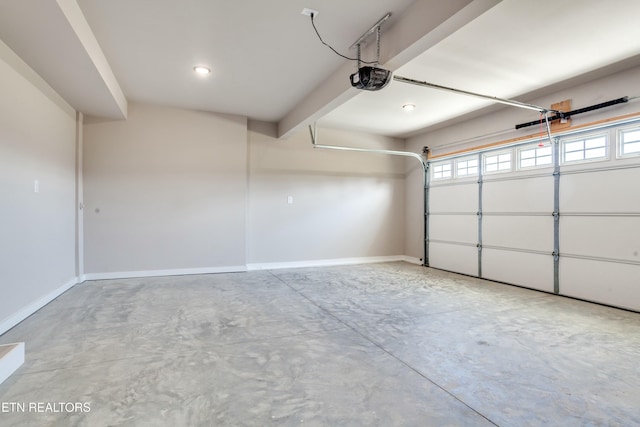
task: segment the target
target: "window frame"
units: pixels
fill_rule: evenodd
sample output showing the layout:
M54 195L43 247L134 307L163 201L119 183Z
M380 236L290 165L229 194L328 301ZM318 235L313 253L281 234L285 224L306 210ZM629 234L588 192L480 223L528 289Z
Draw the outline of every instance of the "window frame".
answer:
M435 162L430 165L431 173L431 179L435 181L449 180L454 178L454 173L453 164L452 160L447 160L445 161ZM440 166L444 166L449 165L449 176L436 177L436 168Z
M482 153L482 169L483 175L506 173L513 172L514 166L513 149L508 149L510 150L493 151ZM508 169L500 169L500 164L505 162L500 162L499 157L508 153L510 157L509 160L510 165ZM494 171L488 171L487 166L487 157L494 157L494 155L497 159L497 163L496 161L497 169Z
M578 137L576 136L566 139L560 138L560 145L559 150L560 160L560 164L565 165L594 162L602 161L606 161L610 159L609 153L610 139L609 132L600 132L596 133L586 134ZM605 141L604 146L605 154L603 157L591 158L586 158L586 152L591 149L586 148L586 141L589 140L601 138L603 136ZM583 149L582 147L583 158L576 160L566 160L566 145L573 143L579 142L583 141Z
M617 151L617 159L630 158L640 156L640 151L629 153L623 153L624 144L623 139L623 134L626 132L640 132L640 126L636 125L616 129ZM640 143L640 139L632 143Z
M516 170L520 171L529 170L549 168L554 168L554 151L552 146L550 145L547 147L540 147L539 144L543 141L536 141L535 143L531 143L521 146L517 148L516 161ZM549 156L551 160L549 163L542 164L540 165L536 164L532 166L522 166L522 152L527 151L534 149L537 151L542 148L550 148L550 154ZM533 158L537 160L539 157L537 154ZM544 145L549 144L545 139ZM546 155L540 157L547 157Z
M465 179L466 178L478 178L480 170L479 166L478 155L475 156L469 156L455 159L454 165L454 174L455 178ZM475 167L476 171L475 173L459 174L458 164L463 162L467 162L466 170L468 170ZM469 167L468 162L471 161L475 161L477 165Z

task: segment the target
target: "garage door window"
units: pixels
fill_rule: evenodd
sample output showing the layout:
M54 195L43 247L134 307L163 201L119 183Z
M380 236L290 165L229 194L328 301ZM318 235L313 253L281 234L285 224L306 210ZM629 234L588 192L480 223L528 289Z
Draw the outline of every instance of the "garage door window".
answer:
M562 163L568 163L601 160L607 160L607 137L605 133L600 135L592 136L576 140L572 140L562 141Z
M488 174L490 173L507 172L512 171L512 155L511 151L506 152L483 154L483 171Z
M548 166L552 165L552 148L548 143L542 146L537 145L524 147L518 150L518 165L520 169L525 169Z
M478 174L478 158L468 158L466 159L461 159L456 161L456 177L477 176Z
M620 148L620 156L622 157L632 155L640 155L640 128L634 128L632 129L622 130L619 132Z
M436 180L448 179L452 178L452 166L451 162L441 162L433 164L433 179Z

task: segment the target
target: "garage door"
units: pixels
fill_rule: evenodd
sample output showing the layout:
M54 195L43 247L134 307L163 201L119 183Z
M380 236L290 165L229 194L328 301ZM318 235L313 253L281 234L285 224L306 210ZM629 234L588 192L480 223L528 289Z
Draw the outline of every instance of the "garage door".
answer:
M429 162L429 209L427 217L429 256L429 265L433 267L634 310L640 311L640 150L640 121L616 124L557 136L551 143L546 139L461 155L436 159Z
M440 165L435 165L432 173L436 178L435 182L441 178L440 183L432 186L429 190L429 262L443 269L473 275L478 274L478 219L477 215L478 197L478 188L477 184L478 166L477 161L467 159L460 160L458 164L465 162L466 171L454 172L459 179L453 180L447 179L454 174L451 164L444 163Z

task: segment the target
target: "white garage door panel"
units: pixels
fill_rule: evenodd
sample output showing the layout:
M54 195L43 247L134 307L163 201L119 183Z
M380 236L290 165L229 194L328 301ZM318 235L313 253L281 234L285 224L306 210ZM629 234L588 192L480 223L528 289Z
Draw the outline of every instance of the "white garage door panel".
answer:
M633 183L637 183L640 170L636 168L576 174L561 175L560 204L560 212L640 212L640 192Z
M640 217L564 217L560 217L560 231L561 253L605 258L618 259L629 261L640 261Z
M530 288L549 292L553 292L554 283L553 272L553 259L551 255L545 255L508 251L487 249L483 249L482 258L482 274L484 278L510 283Z
M478 251L476 247L463 246L457 245L438 243L430 243L430 250L429 263L431 267L471 275L477 276L478 272L477 264L478 260Z
M483 183L483 211L490 212L547 212L551 213L553 210L553 187L554 189L553 177L546 176L533 178L492 182L488 181Z
M429 221L429 238L432 240L440 240L463 243L478 244L478 218L474 215L431 215Z
M640 311L640 266L635 265L566 258L561 257L559 268L560 290L561 294L620 307Z
M484 215L482 227L483 241L483 245L487 245L521 249L526 249L551 252L553 251L553 218L551 215L547 216L492 216Z
M431 181L429 196L429 262L433 267L512 284L551 293L558 288L560 294L640 312L640 166L640 156L617 157L621 142L620 130L640 129L640 118L634 118L633 123L625 121L613 122L597 130L597 135L607 134L608 159L578 160L592 157L597 153L586 145L568 144L596 134L594 129L557 133L558 155L553 157L553 166L517 168L505 173L480 173L481 183L467 176ZM510 153L512 165L519 162L519 153L535 144L529 140L510 146L485 148L479 147L476 154L482 158L497 152ZM473 155L452 153L449 159L452 163ZM553 210L559 210L559 222L554 221ZM628 141L632 150L636 147L634 141ZM480 237L481 249L475 247ZM555 260L553 255L556 251L560 254ZM560 173L554 177L553 172L559 169Z
M473 183L458 185L450 185L438 187L431 187L429 195L430 212L478 212L478 184L474 182Z

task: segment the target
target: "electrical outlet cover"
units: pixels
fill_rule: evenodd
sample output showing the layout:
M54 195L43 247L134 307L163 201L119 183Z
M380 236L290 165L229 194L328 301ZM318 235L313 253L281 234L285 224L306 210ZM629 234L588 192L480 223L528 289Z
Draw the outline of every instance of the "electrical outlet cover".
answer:
M312 9L306 8L304 8L301 13L301 14L306 16L310 16L313 14L314 17L317 17L319 13L318 11Z

